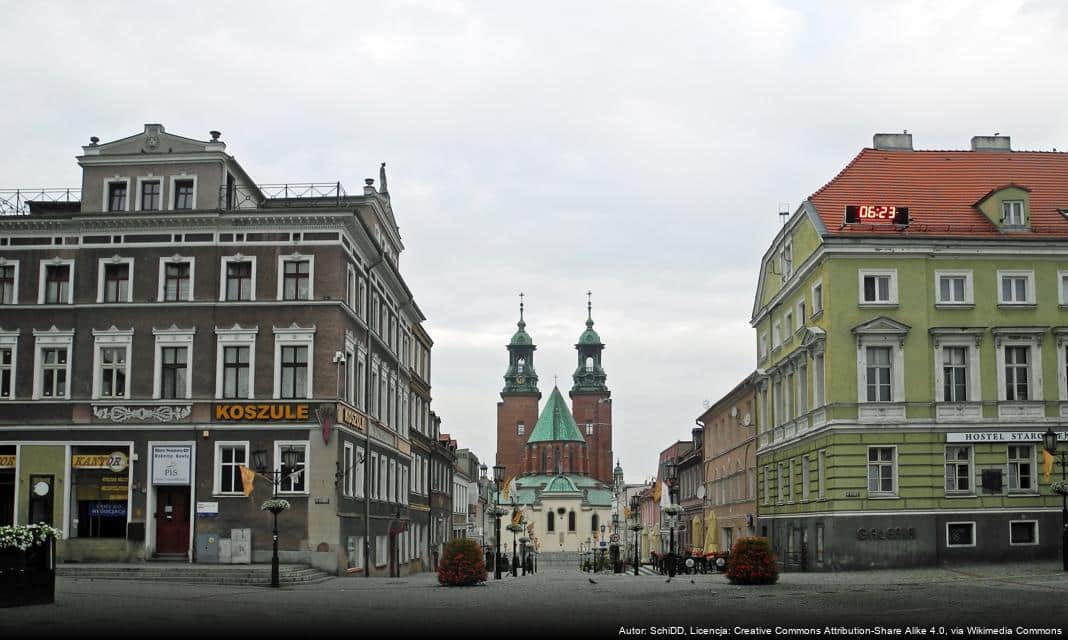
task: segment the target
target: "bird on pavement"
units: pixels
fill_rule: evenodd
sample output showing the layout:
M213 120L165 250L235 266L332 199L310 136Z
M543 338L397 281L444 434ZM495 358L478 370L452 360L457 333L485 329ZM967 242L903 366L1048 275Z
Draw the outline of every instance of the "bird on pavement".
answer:
M588 578L589 582L592 584L599 584L596 581L591 578Z
M693 579L691 579L691 584L695 584L695 580Z
M666 581L664 582L669 583L671 582L671 577L668 577Z

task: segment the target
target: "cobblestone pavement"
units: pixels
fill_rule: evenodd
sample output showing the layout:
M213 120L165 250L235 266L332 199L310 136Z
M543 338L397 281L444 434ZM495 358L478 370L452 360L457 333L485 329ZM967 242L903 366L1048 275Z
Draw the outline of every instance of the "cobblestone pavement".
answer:
M825 627L903 627L915 625L924 629L1008 626L1018 636L1020 628L1068 627L1068 607L1064 606L1068 575L1055 563L823 574L784 574L777 585L760 587L733 586L721 575L678 576L669 582L662 576L592 575L561 569L496 581L478 587L450 588L438 586L432 573L397 579L336 578L320 584L274 590L267 588L58 578L55 605L0 609L0 637L40 635L167 637L195 632L234 633L248 639L254 633L305 638L310 632L353 633L386 632L404 636L418 634L443 637L481 633L493 627L510 636L544 635L548 631L580 631L593 638L626 635L662 635L659 628L680 626L685 636L692 626L697 634L741 637L736 625L770 636L776 626L802 626L821 629L821 635L829 635Z

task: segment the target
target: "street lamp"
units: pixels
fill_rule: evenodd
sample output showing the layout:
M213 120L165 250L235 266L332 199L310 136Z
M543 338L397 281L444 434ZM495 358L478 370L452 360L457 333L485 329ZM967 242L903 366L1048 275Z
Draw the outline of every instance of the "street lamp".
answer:
M517 533L523 529L522 525L515 522L515 517L516 513L513 509L513 522L508 525L507 529L513 533L513 553L511 561L510 570L512 577L518 577L518 558L516 544L517 546ZM514 495L513 497L513 507L514 505Z
M494 473L494 482L496 493L494 501L495 532L494 547L494 567L495 579L501 580L501 572L500 563L501 559L500 548L500 510L499 506L501 487L505 470L505 466L497 464L493 467Z
M1068 493L1061 493L1062 497L1062 558L1063 570L1068 572ZM1050 427L1043 435L1043 444L1046 451L1051 455L1057 455L1057 446L1058 436ZM1060 450L1062 477L1062 483L1066 482L1066 464L1065 457L1068 451Z
M300 456L299 452L295 449L283 449L281 455L281 465L279 469L268 470L267 451L262 449L252 452L253 467L256 473L271 480L272 484L272 499L277 497L278 490L283 478L288 477L298 465ZM276 588L280 586L279 575L278 536L278 510L270 509L273 516L273 548L271 578L271 586Z
M677 479L678 463L674 457L664 464L666 470L668 483L670 504L669 520L670 532L668 562L668 573L669 577L673 577L676 572L675 549L675 520L677 512L677 506L675 500L675 487L677 483Z
M480 499L485 496L488 480L487 475L488 467L483 462L479 467L479 485ZM486 510L485 505L482 510L480 531L481 533L483 551L485 560L486 548Z
M639 510L640 508L640 496L636 494L631 497L631 512L634 518L634 523L631 527L635 534L634 541L635 548L634 555L634 571L635 577L639 575L640 556L639 555L640 548L639 541L639 533L642 529L642 527Z

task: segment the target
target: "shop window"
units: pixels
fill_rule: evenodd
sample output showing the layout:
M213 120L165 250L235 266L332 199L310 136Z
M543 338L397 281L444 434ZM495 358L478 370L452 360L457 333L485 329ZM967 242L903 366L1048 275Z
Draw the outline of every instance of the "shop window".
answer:
M353 569L364 569L364 538L361 536L350 536L347 538L348 568Z
M0 446L0 527L14 524L15 491L16 451L15 446Z
M975 522L950 522L946 524L946 543L947 547L975 547Z
M821 523L817 523L815 527L815 560L818 564L824 562L824 525Z
M125 538L129 500L129 462L127 453L112 447L73 447L71 454L71 491L76 507L71 512L72 521L69 530L82 538Z

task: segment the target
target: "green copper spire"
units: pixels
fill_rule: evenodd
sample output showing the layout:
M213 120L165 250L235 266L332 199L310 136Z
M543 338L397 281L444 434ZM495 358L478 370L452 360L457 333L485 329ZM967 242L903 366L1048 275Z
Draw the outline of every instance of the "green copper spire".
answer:
M599 336L593 328L594 324L592 317L592 292L587 291L587 306L588 314L585 331L580 335L578 342L575 346L578 352L578 365L573 375L574 383L571 392L607 392L606 382L606 375L601 366L601 359L604 346Z
M565 441L585 442L558 387L554 388L527 442L531 443L542 442Z
M538 378L534 368L533 353L536 349L531 337L525 330L526 324L524 318L524 294L520 292L520 316L517 324L518 328L507 347L509 354L509 367L505 375L505 386L502 393L537 394L541 397L537 387Z

